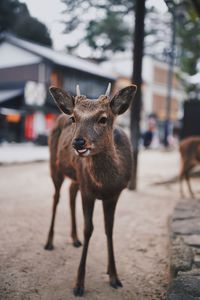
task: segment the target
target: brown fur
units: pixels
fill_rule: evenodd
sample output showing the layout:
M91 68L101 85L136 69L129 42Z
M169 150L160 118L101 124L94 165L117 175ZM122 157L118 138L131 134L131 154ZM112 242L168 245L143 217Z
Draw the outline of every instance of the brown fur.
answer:
M50 155L51 175L55 186L55 190L52 219L47 242L45 249L49 250L53 249L53 234L56 209L59 199L60 188L65 177L69 177L72 181L70 188L70 204L71 210L72 230L71 234L74 246L80 246L81 244L77 236L75 214L75 200L78 189L80 189L82 199L84 219L84 240L83 251L77 277L76 285L73 292L77 296L81 296L84 291L85 265L89 241L92 234L93 228L92 216L94 207L95 199L101 199L103 204L105 224L105 229L107 237L108 249L108 272L110 279L110 284L115 288L122 286L117 274L115 263L112 239L112 235L115 209L121 191L127 186L131 173L131 150L129 141L125 134L121 129L114 126L114 122L116 115L124 112L128 107L132 100L136 90L136 86L129 86L121 91L110 100L107 96L101 96L96 100L92 100L88 99L84 96L71 97L68 93L60 89L52 88L50 90L59 108L71 117L63 114L58 118L49 138ZM84 157L81 153L77 156L72 145L75 139L84 139L84 148L88 151L89 155ZM70 118L74 118L75 122L73 123Z
M200 137L196 136L195 136L184 139L180 144L180 149L179 147L181 158L181 162L180 181L180 190L181 196L185 196L183 194L182 182L184 178L185 179L187 183L188 188L192 198L194 198L194 194L191 187L189 179L191 170L200 163Z

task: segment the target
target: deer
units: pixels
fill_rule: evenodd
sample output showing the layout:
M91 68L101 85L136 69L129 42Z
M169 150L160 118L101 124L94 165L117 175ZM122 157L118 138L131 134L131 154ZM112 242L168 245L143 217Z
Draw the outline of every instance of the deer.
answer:
M180 193L183 198L184 196L182 183L184 178L185 179L188 187L189 192L192 198L196 198L192 190L190 182L190 173L193 168L199 164L200 164L200 136L194 136L183 139L181 142L179 148L181 160L181 168L179 177L180 181Z
M103 207L105 231L107 239L108 261L107 273L111 287L116 288L123 287L118 275L115 260L113 242L113 230L115 210L120 194L127 186L131 176L132 153L130 143L128 138L123 130L115 125L115 120L117 116L124 113L132 103L137 87L133 85L128 86L120 90L112 97L110 97L111 87L110 82L105 94L100 96L96 99L88 99L85 95L81 95L79 86L76 87L76 96L72 96L66 91L57 87L50 87L50 93L58 107L62 113L58 118L49 138L51 176L55 187L52 216L47 242L45 246L45 250L53 250L54 226L57 206L59 201L60 189L65 177L72 179L69 190L70 198L71 224L71 235L74 247L82 246L77 234L75 211L77 192L80 190L82 201L82 205L84 221L84 239L82 253L77 275L76 283L73 292L75 296L83 296L84 292L84 285L86 269L86 261L89 243L94 228L93 223L93 212L96 199L101 200Z

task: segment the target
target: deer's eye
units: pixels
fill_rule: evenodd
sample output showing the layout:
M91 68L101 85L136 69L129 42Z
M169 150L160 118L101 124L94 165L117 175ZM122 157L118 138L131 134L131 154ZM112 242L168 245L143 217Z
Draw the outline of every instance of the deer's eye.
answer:
M75 119L72 115L70 118L70 119L72 123L75 123Z
M107 117L101 117L98 122L100 124L106 124L107 122Z

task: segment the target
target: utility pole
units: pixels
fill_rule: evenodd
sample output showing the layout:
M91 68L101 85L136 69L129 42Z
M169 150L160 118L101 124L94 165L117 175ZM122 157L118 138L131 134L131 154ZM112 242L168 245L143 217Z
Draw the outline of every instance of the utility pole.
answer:
M171 44L169 56L169 65L167 81L167 88L166 107L166 115L164 131L164 143L165 147L168 147L169 145L168 139L170 126L171 112L172 93L173 85L173 78L174 64L175 52L176 32L176 20L175 9L171 9L170 11L172 15L171 29L172 33Z
M133 69L132 82L137 85L137 92L134 99L131 107L130 126L131 136L131 140L133 152L132 178L129 184L129 190L136 190L137 186L137 176L138 156L139 150L140 128L140 119L142 103L142 93L141 89L142 81L142 61L143 57L144 39L144 30L145 8L145 0L136 0L135 13L136 14L135 21L134 47L133 54Z

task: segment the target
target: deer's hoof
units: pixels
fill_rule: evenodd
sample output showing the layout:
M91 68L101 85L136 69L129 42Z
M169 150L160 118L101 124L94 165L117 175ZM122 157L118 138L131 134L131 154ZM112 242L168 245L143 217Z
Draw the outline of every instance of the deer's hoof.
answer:
M79 297L77 296L82 297L84 294L84 288L79 286L76 286L73 290L74 297L75 296Z
M82 243L78 240L77 240L73 242L73 246L77 248L81 247L82 245Z
M50 251L54 250L54 248L53 244L51 244L47 243L44 247L44 249Z
M123 286L121 282L118 278L114 278L110 280L110 283L111 287L115 288L115 289L123 287Z

